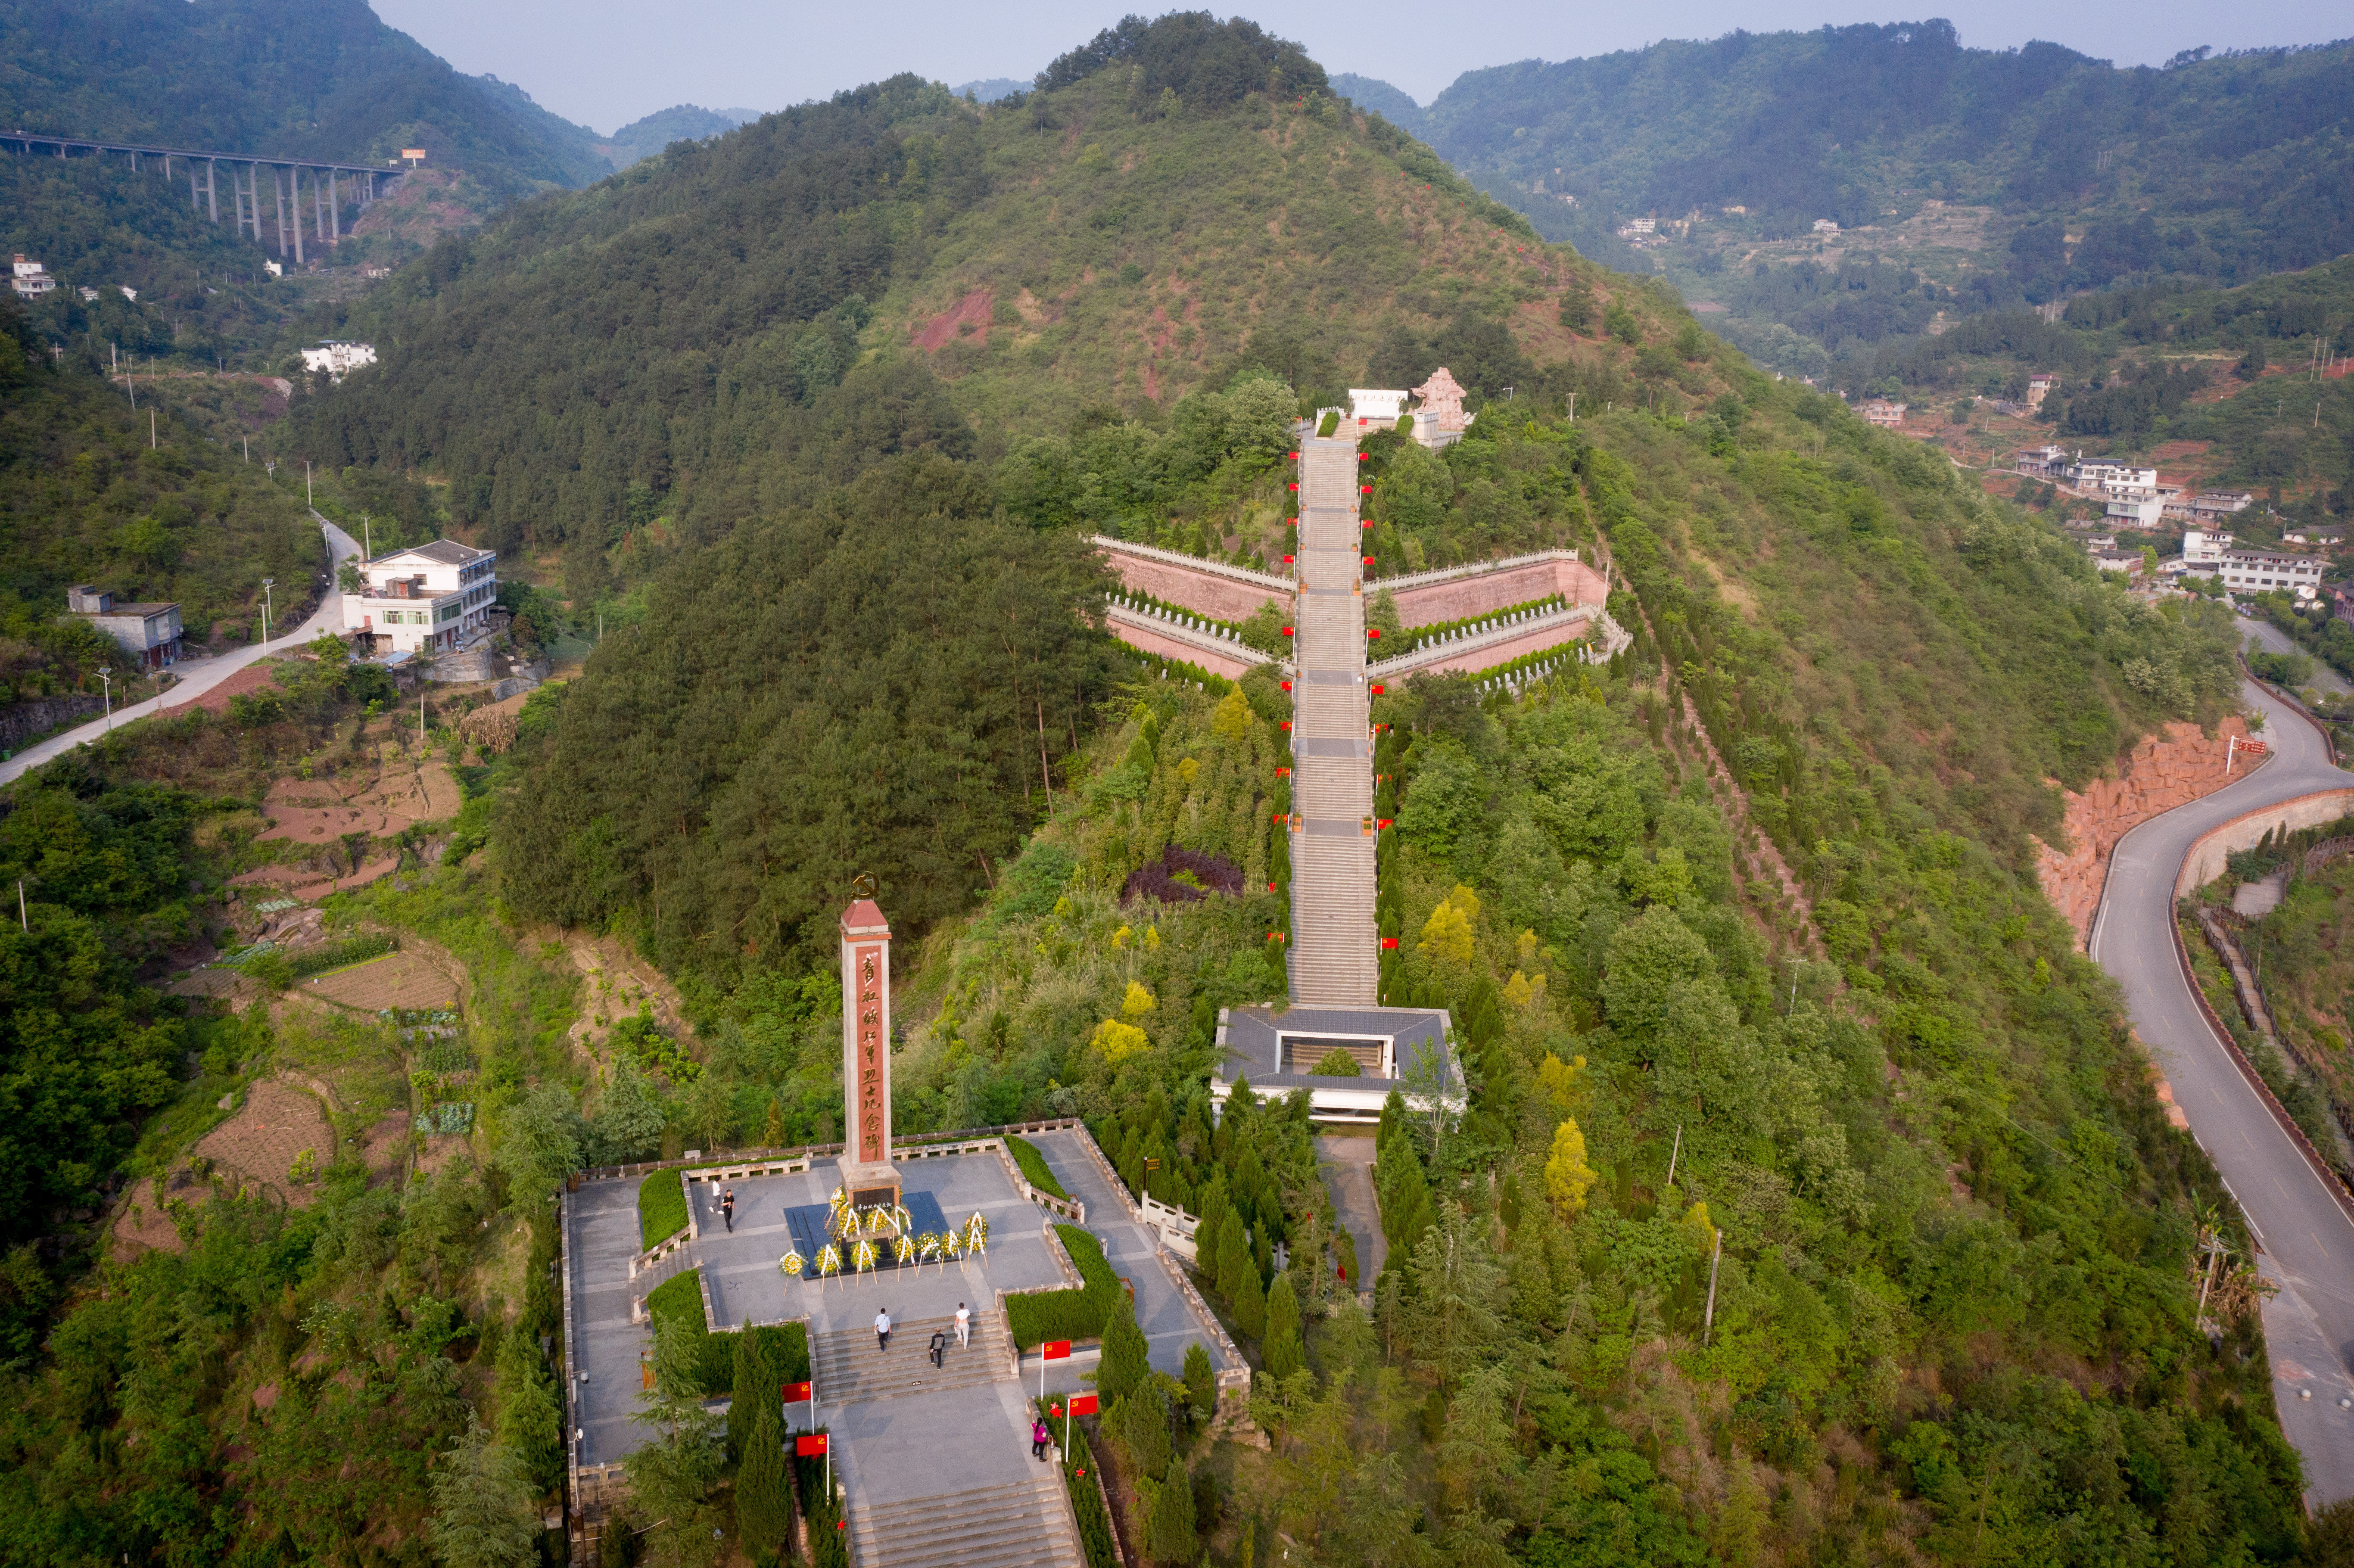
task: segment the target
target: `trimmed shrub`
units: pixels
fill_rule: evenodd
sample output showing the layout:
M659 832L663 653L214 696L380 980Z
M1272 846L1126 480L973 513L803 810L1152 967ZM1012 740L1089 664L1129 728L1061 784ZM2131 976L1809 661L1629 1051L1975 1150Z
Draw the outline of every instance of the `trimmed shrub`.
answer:
M683 1181L677 1170L666 1170L651 1172L642 1180L638 1192L638 1207L641 1222L642 1249L649 1248L687 1227L688 1213Z
M664 1322L682 1321L695 1340L696 1349L690 1387L674 1392L688 1397L714 1397L732 1391L735 1345L731 1336L711 1334L704 1324L698 1270L688 1270L663 1283L647 1295L646 1305L659 1333Z
M1016 1136L1007 1135L1004 1141L1024 1179L1032 1187L1059 1199L1068 1199L1070 1195L1057 1180L1040 1151L1030 1141Z
M1006 1305L1017 1347L1027 1350L1051 1340L1100 1338L1115 1300L1125 1302L1125 1292L1093 1236L1078 1227L1060 1224L1055 1227L1084 1282L1083 1287L1008 1297Z
M1330 438L1337 432L1340 418L1339 410L1328 410L1323 417L1318 428L1318 435L1322 438Z

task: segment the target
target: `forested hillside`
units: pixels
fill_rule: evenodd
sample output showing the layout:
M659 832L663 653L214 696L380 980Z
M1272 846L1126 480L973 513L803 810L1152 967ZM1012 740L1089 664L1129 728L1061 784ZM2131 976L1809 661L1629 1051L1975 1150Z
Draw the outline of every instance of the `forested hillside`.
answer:
M2196 1142L2167 1123L2115 996L2034 885L2035 840L2061 835L2060 800L2164 720L2213 723L2235 703L2231 620L2205 602L2143 603L2051 526L1830 397L1758 375L1665 290L1544 244L1413 143L1333 99L1313 60L1251 26L1183 16L1108 31L987 112L907 77L766 119L446 241L352 314L386 359L301 406L290 440L514 551L558 549L575 608L631 588L582 674L525 703L504 751L459 768L463 806L383 844L398 874L326 903L330 921L427 941L463 964L472 1132L394 1181L336 1151L299 1204L181 1207L182 1247L106 1266L69 1293L29 1240L1 1279L27 1358L0 1425L0 1535L12 1560L259 1564L334 1554L526 1567L563 1455L546 1195L580 1162L832 1138L840 1104L832 920L856 874L875 873L899 945L896 1127L909 1132L1078 1114L1128 1181L1202 1216L1201 1285L1250 1360L1260 1447L1209 1439L1199 1389L1149 1378L1108 1399L1097 1428L1128 1534L1162 1562L1368 1564L2337 1563L2348 1520L2305 1522L2249 1280L2253 1245ZM1208 1100L1218 1008L1280 996L1288 845L1281 683L1159 679L1102 634L1094 529L1231 559L1281 548L1291 420L1349 384L1408 385L1445 363L1475 391L1468 439L1438 454L1378 432L1363 442L1374 572L1555 546L1608 564L1630 648L1507 696L1464 677L1416 679L1376 698L1384 992L1450 1010L1466 1068L1463 1115L1397 1097L1371 1147L1386 1268L1340 1245L1304 1098ZM11 865L58 842L48 878L117 846L193 899L255 844L242 811L272 771L469 755L462 733L390 726L330 660L220 723L195 715L16 787L0 822ZM133 1158L125 1125L171 1095L195 1113L330 1062L387 1105L450 1086L371 1015L323 1023L266 987L236 1024L191 1001L203 1071L164 1084L178 1038L98 1039L122 1098L56 1189L187 1169L168 1116ZM760 1540L745 1449L673 1413L629 1464L644 1517L620 1562L715 1568ZM676 1005L617 1025L616 978L651 959ZM5 1014L18 1057L69 1039L47 1000ZM2222 1291L2200 1302L2200 1242L2227 1249ZM105 976L126 1018L159 1015L123 975Z
M1483 188L1525 212L1540 230L1615 267L1667 272L1687 299L1726 309L1719 326L1770 369L1815 377L1863 344L1918 337L1946 319L2155 278L2227 285L2316 264L2354 249L2345 128L2354 120L2354 46L2181 56L2163 69L2123 69L2045 43L2009 51L1967 48L1950 23L1936 20L1682 41L1556 64L1534 60L1465 73L1424 111L1381 81L1350 79L1361 104L1399 116ZM1626 238L1617 230L1631 218L1657 219L1657 231Z
M382 24L362 0L293 5L285 0L103 0L71 10L9 0L0 6L0 50L12 68L0 80L0 123L44 133L355 163L388 163L403 146L425 146L434 164L465 168L501 201L549 185L578 185L605 173L600 160L511 111L413 40Z
M93 582L125 601L177 600L189 643L243 642L260 635L263 577L275 577L281 611L303 600L327 563L321 535L300 504L256 465L213 443L167 402L151 431L148 408L133 412L126 389L107 384L80 355L53 364L16 299L0 300L0 714L19 702L83 691L97 694L96 667L122 663L117 648L82 624L61 621L68 585ZM180 389L166 382L164 397L177 401Z

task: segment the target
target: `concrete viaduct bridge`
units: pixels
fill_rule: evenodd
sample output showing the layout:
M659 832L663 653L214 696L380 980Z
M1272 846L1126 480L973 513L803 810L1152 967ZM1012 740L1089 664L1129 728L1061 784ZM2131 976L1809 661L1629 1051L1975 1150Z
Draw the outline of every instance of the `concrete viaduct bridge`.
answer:
M258 244L266 245L258 175L265 166L272 172L276 245L279 256L304 262L303 175L309 176L313 238L329 246L340 240L342 205L353 200L364 210L387 192L384 183L398 180L406 171L398 167L258 156L253 154L84 140L12 131L0 133L0 144L25 156L90 157L123 154L134 173L144 172L142 160L159 164L163 179L172 181L175 159L186 164L193 207L207 214L216 224L221 220L217 175L225 164L231 175L231 219L242 234L249 228Z

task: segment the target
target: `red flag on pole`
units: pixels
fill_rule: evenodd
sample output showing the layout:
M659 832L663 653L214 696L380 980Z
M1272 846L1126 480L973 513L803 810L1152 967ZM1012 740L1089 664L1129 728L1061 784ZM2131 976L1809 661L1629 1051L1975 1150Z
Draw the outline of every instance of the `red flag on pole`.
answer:
M1099 1406L1098 1394L1088 1393L1072 1395L1069 1404L1069 1412L1072 1415L1097 1414Z
M1071 1351L1071 1342L1066 1340L1046 1342L1043 1347L1042 1353L1044 1360L1068 1359Z
M828 1436L823 1434L800 1436L796 1439L796 1453L798 1457L814 1457L828 1454Z
M782 1384L781 1397L784 1403L802 1403L810 1401L812 1397L811 1382L803 1382Z

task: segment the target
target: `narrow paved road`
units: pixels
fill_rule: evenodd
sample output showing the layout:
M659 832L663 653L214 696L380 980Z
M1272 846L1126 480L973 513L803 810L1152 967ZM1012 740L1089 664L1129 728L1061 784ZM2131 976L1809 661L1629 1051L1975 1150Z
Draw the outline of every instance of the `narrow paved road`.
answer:
M78 746L96 740L110 727L184 705L237 672L268 655L300 647L324 630L342 630L342 607L333 582L343 560L359 555L360 546L314 511L331 552L327 587L315 611L298 628L275 639L209 659L186 661L172 667L178 682L163 694L113 712L111 721L105 716L48 737L0 763L0 783L7 782Z
M2274 653L2304 652L2287 634L2267 622L2243 619L2240 624L2245 634L2245 641ZM2314 673L2306 683L2323 694L2341 695L2354 690L2342 676L2319 658L2313 657Z
M2236 1067L2198 1009L2172 948L2173 884L2192 841L2215 826L2273 803L2320 790L2354 786L2354 775L2331 766L2319 736L2306 721L2253 683L2243 683L2243 701L2264 714L2272 758L2248 778L2144 823L2124 837L2115 850L2090 942L2091 955L2122 984L2135 1028L2171 1084L2174 1098L2244 1211L2264 1252L2260 1266L2280 1289L2263 1312L2283 1427L2304 1457L2309 1499L2317 1503L2354 1496L2354 1409L2339 1402L2354 1400L2354 1224Z
M1291 997L1298 1003L1368 1007L1377 1001L1379 952L1374 907L1374 841L1367 828L1373 803L1357 451L1352 439L1303 438L1295 652L1294 808L1301 824L1292 838Z

